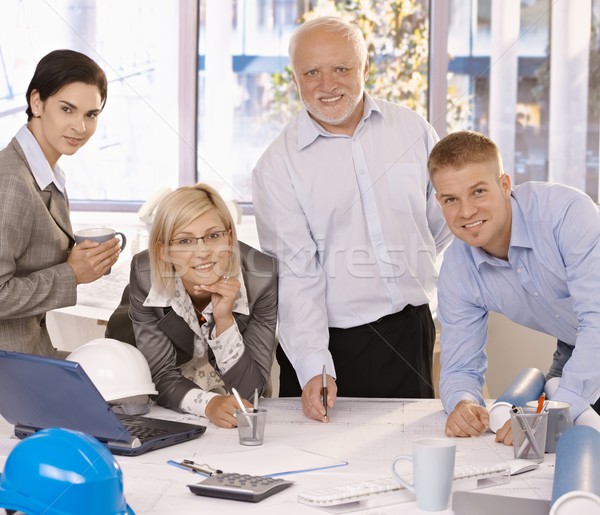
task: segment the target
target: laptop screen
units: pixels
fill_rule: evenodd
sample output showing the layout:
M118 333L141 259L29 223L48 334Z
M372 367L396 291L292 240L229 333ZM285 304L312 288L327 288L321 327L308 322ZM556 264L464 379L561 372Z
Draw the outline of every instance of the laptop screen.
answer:
M0 413L10 424L36 429L51 427L62 427L89 433L100 439L113 440L128 440L129 435L121 423L83 369L79 363L45 357L6 351L0 351Z

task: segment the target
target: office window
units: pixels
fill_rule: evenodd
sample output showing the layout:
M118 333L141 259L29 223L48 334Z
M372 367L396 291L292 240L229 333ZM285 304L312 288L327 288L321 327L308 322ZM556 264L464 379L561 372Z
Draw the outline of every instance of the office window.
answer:
M599 96L597 85L600 74L599 1L537 0L450 0L448 41L450 84L468 98L472 115L464 127L480 131L488 135L498 144L503 156L505 168L516 184L531 180L562 182L586 191L594 200L598 200Z
M200 65L198 84L198 172L200 180L211 182L225 197L251 204L251 172L262 152L299 110L300 105L291 82L287 49L289 36L302 20L324 15L339 15L360 25L370 46L371 74L366 89L375 96L398 102L427 116L428 28L428 2L419 0L354 2L339 1L263 0L200 0L200 29L199 43ZM459 110L465 108L465 102L451 93L453 104L449 110L450 118L456 117Z
M0 147L4 147L25 120L25 91L37 61L51 49L67 47L82 51L98 61L109 77L109 98L96 135L76 156L61 159L74 208L104 205L104 209L124 209L132 202L139 203L164 186L174 187L200 180L211 182L225 196L251 205L251 171L259 156L299 107L289 83L287 47L289 36L303 17L340 12L354 20L370 19L381 32L370 35L378 45L373 61L386 64L387 73L373 72L368 87L374 96L386 97L413 108L430 119L441 134L463 128L479 130L491 136L499 146L515 183L531 180L549 180L572 184L598 200L598 174L600 99L600 0L450 0L441 3L424 0L346 2L341 0L194 0L175 2L159 0L4 0L0 5ZM429 18L443 11L444 42L429 32ZM447 83L442 90L441 109L429 114L433 88L442 79ZM429 63L448 54L448 62L428 79ZM392 75L395 68L406 73L401 76ZM403 50L393 47L400 40Z
M18 128L26 122L25 92L38 60L53 49L68 48L80 51L95 59L106 72L109 80L108 100L95 135L74 157L65 156L58 162L66 173L68 191L74 205L81 201L88 203L141 201L163 186L177 186L179 179L179 108L178 104L179 2L165 2L161 0L59 0L51 2L40 0L3 0L0 9L0 148L6 146Z
M200 0L199 46L200 66L198 77L198 126L197 159L199 180L211 183L224 197L247 203L251 202L251 170L268 144L278 133L290 117L276 118L272 117L272 73L283 71L287 63L287 42L299 13L296 0Z

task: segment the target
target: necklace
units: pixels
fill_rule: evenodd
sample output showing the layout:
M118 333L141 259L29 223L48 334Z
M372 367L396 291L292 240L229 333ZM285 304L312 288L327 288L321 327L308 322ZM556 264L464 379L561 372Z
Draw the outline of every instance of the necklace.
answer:
M200 324L204 323L206 321L202 313L192 302L192 305L198 316L198 317Z

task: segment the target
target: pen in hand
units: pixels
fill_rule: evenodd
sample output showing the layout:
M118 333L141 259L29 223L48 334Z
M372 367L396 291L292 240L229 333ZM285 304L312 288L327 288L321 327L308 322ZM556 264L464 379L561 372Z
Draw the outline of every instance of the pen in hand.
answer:
M326 367L327 366L323 365L322 372L322 386L323 394L322 392L323 398L323 406L325 410L325 417L327 418L328 414L327 413L328 408L327 401L327 380Z

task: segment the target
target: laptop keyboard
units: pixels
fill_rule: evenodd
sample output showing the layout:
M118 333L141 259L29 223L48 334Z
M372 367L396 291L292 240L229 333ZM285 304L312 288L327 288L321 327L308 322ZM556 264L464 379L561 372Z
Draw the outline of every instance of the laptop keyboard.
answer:
M132 435L142 440L147 438L165 435L168 431L158 428L150 428L134 424L127 424L126 422L125 426L130 433Z

